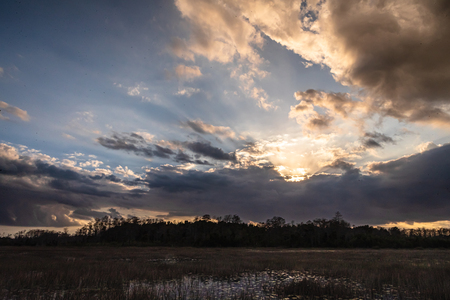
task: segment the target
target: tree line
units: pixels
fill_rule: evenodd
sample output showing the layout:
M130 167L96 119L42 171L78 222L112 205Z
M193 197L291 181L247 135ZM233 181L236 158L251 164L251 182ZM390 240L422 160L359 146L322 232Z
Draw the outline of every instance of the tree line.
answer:
M4 236L0 238L0 245L61 246L105 245L118 246L180 246L203 247L296 247L315 248L319 247L338 248L450 248L450 228L430 229L421 228L415 229L383 228L366 225L362 226L352 226L342 218L338 211L332 219L316 219L300 224L286 223L284 218L276 216L264 222L256 223L244 223L238 215L227 215L223 217L212 217L208 215L197 217L192 221L176 222L165 221L161 219L140 218L136 217L126 218L112 218L107 216L90 222L80 228L73 234L69 234L66 229L62 232L47 230L37 230L21 231L13 235Z

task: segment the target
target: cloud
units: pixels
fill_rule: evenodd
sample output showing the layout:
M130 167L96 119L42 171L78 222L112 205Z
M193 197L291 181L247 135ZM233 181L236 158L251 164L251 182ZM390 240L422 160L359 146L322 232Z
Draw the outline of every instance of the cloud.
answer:
M9 117L3 115L2 112L6 112L7 113L15 116L19 118L23 121L29 121L30 119L29 115L28 115L27 111L21 109L17 107L10 105L6 102L0 101L0 119L5 120L9 120Z
M405 121L429 123L439 125L450 123L449 107L450 97L450 40L444 38L450 35L449 5L447 0L403 0L392 2L383 0L350 2L343 0L279 1L235 0L213 1L176 0L175 4L182 14L191 23L191 35L189 40L176 39L172 47L178 56L193 60L195 55L201 55L211 60L227 63L237 58L250 61L249 65L258 66L262 60L256 51L263 43L262 34L301 56L307 65L316 64L328 67L335 80L357 90L371 112ZM249 83L255 76L251 75L247 79Z
M142 102L149 102L160 103L160 100L157 94L153 94L151 98L148 93L149 89L143 82L140 82L128 87L124 85L118 83L114 83L115 87L122 88L127 90L127 95L140 98Z
M189 155L180 150L179 150L174 159L176 162L185 164L187 163L191 163L199 165L212 165L211 163L205 160L195 159L194 159Z
M360 88L371 98L373 111L402 120L416 122L449 123L449 118L447 105L450 99L450 60L447 54L450 50L450 42L441 38L450 34L450 21L447 15L450 9L448 1L422 1L406 0L393 2L379 1L361 1L354 3L342 0L336 0L323 3L310 2L306 5L302 5L298 13L306 17L299 21L299 31L283 31L287 35L282 37L279 26L268 25L266 30L262 30L270 37L291 49L309 61L328 66L336 80L347 85ZM264 21L255 19L255 25ZM311 19L308 14L316 16Z
M228 178L217 174L206 173L200 171L190 170L182 172L173 172L173 169L166 168L161 171L153 171L148 173L145 180L148 184L150 188L156 188L161 189L170 193L205 191L213 189L229 187L231 183Z
M151 142L155 136L154 135L144 131L139 131L134 133L142 137L143 137L146 142Z
M91 209L87 208L79 208L75 210L74 210L71 215L74 219L75 218L83 220L90 220L93 218L98 218L100 219L106 216L108 216L112 218L119 218L119 220L122 216L116 209L112 208L108 209L108 211L107 212L103 211L95 211Z
M450 11L450 7L447 1L420 1L404 0L391 3L381 1L371 2L359 2L351 5L343 1L334 1L325 6L329 11L329 15L325 13L319 24L331 26L330 32L334 37L325 37L329 43L333 40L337 43L338 54L334 57L326 53L330 57L327 63L339 80L367 89L372 94L383 98L390 102L391 108L403 113L406 109L415 112L416 106L443 100L448 101L450 93L449 83L450 75L448 71L450 60L446 54L450 49L450 42L441 39L450 33L450 21L446 15ZM336 60L347 56L347 60Z
M79 168L74 170L71 166L57 165L46 162L20 152L17 148L4 144L0 144L0 188L2 195L0 202L0 225L30 226L54 226L59 227L83 225L72 212L78 209L88 210L121 202L120 198L125 194L134 196L141 185L136 180L130 181L122 180L113 176L96 171L97 175L91 176L89 172Z
M236 135L234 131L229 127L223 126L216 126L209 124L202 122L204 121L198 120L190 120L182 124L190 128L196 132L202 134L208 134L221 136L221 137L234 139Z
M62 169L58 167L39 160L36 161L27 156L23 157L19 155L18 151L13 147L4 144L0 144L0 148L3 152L0 155L0 166L1 172L0 174L20 177L32 175L47 176L53 178L68 180L80 180L81 178L77 172L67 169Z
M254 86L254 79L266 77L269 73L260 69L260 65L265 62L257 52L262 48L264 41L260 31L255 28L239 10L237 6L231 1L187 0L176 0L175 4L182 14L190 23L190 37L188 41L177 38L172 40L170 47L175 55L188 60L195 60L195 55L205 57L211 61L216 61L224 64L237 62L238 66L232 68L231 77L239 79L239 86L247 97L255 99L260 107L266 110L277 109L275 105L269 102L269 97L263 88Z
M395 144L395 142L392 138L380 133L376 132L370 133L371 132L366 132L364 136L363 142L363 146L368 149L373 148L383 148L382 144L388 143L393 144Z
M251 90L250 96L254 99L258 101L258 106L266 110L267 111L271 109L276 109L277 107L272 103L268 102L269 97L265 90L261 88L253 87Z
M192 66L192 67L180 64L175 68L175 74L177 78L188 81L191 81L197 77L203 76L202 75L202 74L199 67L197 66Z
M188 149L195 153L208 157L218 160L235 161L236 161L236 157L235 153L227 153L225 152L221 149L213 146L208 142L186 142L182 144Z
M427 143L423 143L416 147L416 149L420 152L424 152L438 147L439 146L432 142L425 142Z
M348 176L351 175L355 175L359 176L360 174L360 169L355 167L355 163L351 163L343 160L344 159L337 159L323 169L331 168L332 169L339 169L343 171L344 171L344 175Z
M0 153L0 187L2 194L0 205L0 224L5 225L38 226L63 226L76 225L90 217L100 216L96 212L111 214L115 212L102 212L101 207L124 207L191 215L236 213L245 219L264 220L274 215L280 215L287 219L302 221L319 217L331 217L337 209L342 212L345 218L355 224L385 224L391 222L427 222L445 219L450 212L449 187L450 145L446 145L396 160L370 163L367 167L367 172L360 172L353 163L340 159L329 164L327 168L344 170L342 175L315 174L300 182L286 182L274 166L266 165L237 168L218 168L207 171L190 169L185 166L173 166L167 165L149 169L141 179L127 180L104 174L87 176L80 171L71 170L37 161L28 156L20 155L16 148L3 144Z
M151 158L156 157L168 159L172 159L176 162L202 164L210 164L208 161L199 159L201 155L221 161L236 161L236 157L235 153L226 153L221 149L213 146L208 142L183 142L173 141L168 143L164 141L160 145L157 143L151 144L141 136L135 133L113 133L111 137L101 137L97 138L97 142L104 147L114 150L123 150L127 152L131 152L137 155ZM183 147L191 151L196 155L195 159L183 152ZM178 153L173 152L178 148Z
M189 98L193 95L200 92L201 90L197 88L187 87L188 88L179 89L177 93L174 95L181 96L185 96Z
M103 164L103 162L98 160L87 160L89 161L81 162L79 163L80 167L85 167L90 166L94 168L98 168L99 166Z
M142 84L144 83L138 83L134 85L136 86L127 87L127 94L131 96L138 96L140 95L142 91L146 91L149 89Z
M190 60L193 61L195 60L194 55L194 53L189 50L186 41L177 37L174 37L169 45L169 49L177 56L186 60Z
M77 135L88 136L96 135L100 134L100 131L94 127L94 124L96 119L96 115L91 111L79 111L75 113L75 117L67 123L66 129L76 133Z
M364 106L361 102L353 101L349 93L328 93L321 91L311 89L304 91L299 91L294 94L295 98L301 102L295 106L292 106L288 117L295 118L299 124L303 125L310 130L325 130L331 127L336 118L358 120L358 114ZM316 109L322 109L321 113L317 112Z
M430 221L444 219L450 210L450 205L447 200L450 193L447 182L450 178L448 173L450 146L448 145L395 161L372 164L371 170L383 170L378 174L363 175L352 163L341 160L334 161L329 167L344 170L344 175L314 175L300 182L286 182L273 167L251 167L244 169L223 169L210 173L193 170L182 170L171 168L164 168L147 173L146 181L153 190L152 196L163 199L168 203L166 210L176 210L195 215L206 213L221 214L224 210L242 213L246 218L259 219L275 214L295 219L313 218L319 216L331 216L335 210L343 211L347 219L360 224L385 224L388 220L403 221Z
M140 176L136 175L132 170L130 170L126 165L125 168L120 165L114 169L115 173L119 174L124 176L125 178L130 177L138 178Z
M62 136L67 139L73 140L77 139L71 135L64 133L62 133Z
M333 119L332 117L326 115L322 115L318 114L317 115L310 118L309 118L307 124L306 122L306 127L310 129L325 129L329 128Z
M176 0L175 4L185 18L189 19L191 26L191 36L188 42L178 39L172 42L174 53L179 53L180 57L189 55L185 54L187 50L197 55L201 55L206 57L212 61L218 61L224 63L231 62L235 55L239 55L242 59L246 59L252 62L256 62L261 59L251 45L262 45L262 37L253 26L243 19L241 14L238 14L233 7L224 5L218 2L203 0Z
M145 139L141 135L134 133L124 133L120 134L114 133L110 138L106 137L101 137L97 138L97 142L104 147L115 150L123 150L129 152L133 152L134 154L143 156L151 158L152 157L168 158L174 153L171 149L159 146L160 145L149 145Z

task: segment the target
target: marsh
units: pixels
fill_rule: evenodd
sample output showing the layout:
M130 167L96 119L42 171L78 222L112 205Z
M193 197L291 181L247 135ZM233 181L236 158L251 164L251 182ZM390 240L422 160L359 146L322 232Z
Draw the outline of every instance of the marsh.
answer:
M286 299L450 299L450 250L427 250L295 249L261 248L180 248L158 247L0 247L0 273L1 299Z

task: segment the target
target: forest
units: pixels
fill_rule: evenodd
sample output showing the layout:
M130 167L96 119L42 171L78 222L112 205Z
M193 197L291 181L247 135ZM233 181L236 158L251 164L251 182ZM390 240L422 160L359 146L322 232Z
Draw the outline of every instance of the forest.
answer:
M134 246L207 247L276 247L299 248L444 248L450 248L450 228L428 229L423 228L411 229L401 229L397 227L386 228L369 226L352 226L342 218L338 211L333 218L329 219L322 218L296 224L287 222L281 217L276 216L264 222L256 223L244 223L238 215L228 215L221 217L212 217L208 215L197 217L192 221L174 222L156 219L132 217L128 218L112 218L108 216L90 222L80 228L72 235L68 231L36 230L21 231L15 234L0 237L0 245L5 246L81 246L85 245Z

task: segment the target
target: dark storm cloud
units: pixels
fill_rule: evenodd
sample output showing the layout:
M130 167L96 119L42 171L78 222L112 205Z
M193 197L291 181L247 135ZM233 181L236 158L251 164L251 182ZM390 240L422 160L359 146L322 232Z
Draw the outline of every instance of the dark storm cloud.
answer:
M129 186L137 186L141 184L141 180L138 178L133 179L135 180L125 180L118 177L112 174L111 175L107 175L103 174L99 175L98 174L93 176L88 176L90 179L95 180L105 180L117 183L120 183Z
M105 213L101 212L88 214L88 211L104 207L120 205L118 206L126 206L122 197L113 193L109 193L109 197L99 197L95 195L83 193L73 192L69 190L59 190L51 189L47 186L43 185L39 187L29 185L15 182L14 185L0 174L0 189L1 193L0 206L0 225L17 226L65 227L70 226L82 226L81 220L86 220L90 217L102 217L106 215L114 216L118 216L116 211L109 210ZM138 205L138 201L135 199L134 207Z
M168 158L172 159L176 162L183 163L191 163L209 165L208 161L200 159L200 156L208 157L217 160L236 162L236 157L235 153L225 153L222 149L212 146L210 142L183 142L173 141L172 143L180 148L176 154L172 149L153 144L149 144L140 136L134 133L126 133L118 134L114 133L111 138L105 137L96 138L98 143L107 148L115 150L124 150L128 152L133 152L134 154L149 157L153 157ZM189 155L182 151L183 147L191 151L196 154L195 160Z
M78 221L69 218L77 217L77 219L100 216L94 212L101 207L116 207L138 208L164 212L170 212L170 216L239 214L245 220L262 221L275 215L282 216L288 220L305 221L319 217L332 217L336 211L341 211L345 219L355 224L381 224L390 222L413 221L434 221L446 219L450 213L450 145L445 145L421 153L391 161L368 164L368 174L362 172L351 163L341 160L336 160L327 168L343 170L343 175L315 175L301 182L285 182L273 166L252 167L237 169L227 168L210 171L186 170L179 167L167 165L150 170L140 183L146 185L150 190L129 191L118 194L110 192L109 197L100 197L97 193L90 192L89 187L108 193L106 177L94 180L96 185L75 180L60 179L64 184L57 189L53 189L48 185L42 184L38 188L21 179L26 175L8 174L0 173L0 187L2 194L0 205L0 221L4 225L63 226L76 225ZM55 178L48 176L50 184L55 184ZM54 172L63 177L67 176L62 172ZM85 193L80 192L85 187Z
M185 142L183 145L188 149L195 153L208 157L218 160L223 160L236 162L236 157L235 153L227 153L225 152L221 149L213 146L208 142Z
M148 145L148 144L143 137L135 133L124 133L120 134L114 133L111 138L105 137L101 137L97 138L97 142L104 147L115 150L123 150L128 152L132 152L138 155L149 157L171 158L169 156L175 153L171 149L159 146L160 145Z
M197 159L195 159L189 155L180 150L179 150L175 157L174 158L175 161L179 163L193 163L201 165L212 165L212 164L205 160L202 160L198 159L200 157L196 157Z
M93 218L102 218L106 216L108 216L112 218L121 218L122 216L116 209L112 208L108 209L108 211L107 212L101 211L93 211L92 209L86 208L78 208L72 212L71 217L74 218L85 220L89 220Z
M410 121L449 122L450 116L438 105L450 102L450 38L450 2L446 0L425 0L421 1L405 0L392 2L388 1L376 1L372 2L362 1L355 3L343 0L335 0L328 3L330 10L329 28L333 28L333 33L344 50L342 57L349 54L352 58L352 64L346 65L342 80L363 88L373 97L378 97L378 101L385 104L381 110L385 115Z
M191 170L181 173L179 172L150 172L145 180L150 188L160 188L170 193L177 192L198 192L221 188L230 188L231 181L226 177L213 173L207 173L200 171Z
M330 168L340 169L346 172L350 172L358 170L359 173L359 170L355 168L354 164L352 163L347 162L341 159L337 159L339 160L336 160L327 167L331 167Z
M137 181L126 181L107 175L87 176L74 170L52 165L46 162L33 159L27 156L19 156L14 147L0 143L0 225L33 226L72 226L81 224L71 216L71 210L96 208L102 204L115 202L111 199L116 199L120 202L119 194L112 192L106 183L112 181L131 186L138 185Z
M376 132L370 133L371 132L366 132L364 136L363 143L362 143L365 148L383 148L383 146L382 145L386 143L395 144L395 141L390 137L380 133Z
M184 163L188 163L192 162L192 157L183 152L184 151L179 150L177 154L174 158L176 162Z
M345 173L341 176L331 175L315 175L302 182L291 183L280 180L280 175L272 168L224 169L209 173L171 169L163 169L156 172L149 172L145 180L152 189L149 195L154 199L164 199L165 203L164 210L173 212L180 211L186 212L190 215L201 215L207 213L218 215L232 211L241 214L245 219L262 220L274 214L283 216L288 219L303 220L318 217L331 217L335 211L340 210L349 221L359 224L380 224L399 221L433 221L446 219L450 211L450 186L450 144L420 154L390 162L372 164L369 170L380 171L380 174L364 175L353 164L340 160L334 162L328 167L342 169Z
M364 141L363 144L365 148L382 148L382 145L373 139L368 139Z
M94 186L94 183L84 181L85 184L81 185L77 184L74 184L67 180L61 179L55 179L49 182L48 187L66 192L102 197L107 197L111 195L111 193L107 191L101 190L101 186L98 185Z
M0 168L1 172L0 174L5 175L16 176L20 177L34 175L46 176L58 179L71 181L70 180L84 181L86 178L78 173L72 170L65 169L40 161L34 161L27 157L22 157L19 159L10 159L6 157L0 157Z
M309 119L306 125L308 128L313 129L322 129L330 127L331 124L333 120L334 119L330 117L325 115L318 115L317 117Z
M5 161L5 159L0 159L0 164L1 174L3 178L11 177L16 178L35 176L48 179L47 187L67 192L81 194L100 196L105 197L110 195L110 193L101 190L101 186L93 181L92 179L75 171L66 169L40 161L34 161L28 158L21 158L23 159ZM22 167L26 164L27 168ZM12 172L11 170L14 170L18 172Z
M450 5L448 0L408 0L388 1L382 0L364 1L331 0L329 1L304 1L300 10L300 19L290 17L289 12L281 8L272 8L280 21L274 22L270 19L264 18L266 6L261 4L261 9L251 8L255 12L244 14L255 16L250 18L251 22L260 28L266 35L314 63L328 66L335 80L356 89L363 102L356 105L371 115L375 113L404 121L428 123L447 126L450 122L450 111L448 107L450 100L450 35ZM350 106L339 108L342 104L352 104L344 95L336 93L337 97L327 104L337 105L333 110L345 117ZM301 92L297 95L318 99L311 89L309 93ZM299 21L304 26L299 31L286 29L295 28ZM308 108L303 104L296 106L297 111ZM316 17L304 17L312 12Z

